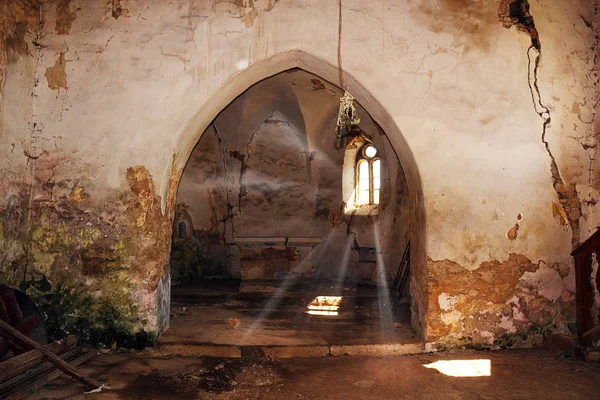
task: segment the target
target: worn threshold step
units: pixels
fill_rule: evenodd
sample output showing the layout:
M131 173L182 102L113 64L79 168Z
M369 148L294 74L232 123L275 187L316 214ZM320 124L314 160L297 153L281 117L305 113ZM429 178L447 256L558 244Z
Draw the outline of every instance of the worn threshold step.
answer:
M313 345L255 345L249 346L226 344L184 344L170 343L160 344L158 348L150 350L158 355L163 356L177 355L195 357L211 357L238 358L244 356L264 356L272 358L291 358L337 356L375 356L421 354L425 352L425 342L414 342L412 343L372 344L343 344L337 345L333 344Z

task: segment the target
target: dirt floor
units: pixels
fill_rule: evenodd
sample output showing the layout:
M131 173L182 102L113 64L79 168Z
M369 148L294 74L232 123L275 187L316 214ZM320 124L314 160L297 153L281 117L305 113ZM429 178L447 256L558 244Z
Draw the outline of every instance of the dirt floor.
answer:
M461 351L403 356L298 358L278 361L251 357L232 359L169 357L158 357L151 351L136 353L103 353L84 365L83 370L101 382L109 385L111 389L102 393L84 395L82 386L65 377L53 382L30 399L278 399L312 399L511 399L600 399L600 364L563 356L546 349L490 352ZM491 376L471 377L453 377L424 366L440 360L491 360Z

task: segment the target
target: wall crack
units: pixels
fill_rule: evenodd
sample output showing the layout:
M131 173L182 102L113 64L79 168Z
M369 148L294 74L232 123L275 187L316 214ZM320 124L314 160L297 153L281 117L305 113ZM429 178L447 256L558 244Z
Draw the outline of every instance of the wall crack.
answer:
M226 201L227 213L225 217L220 220L224 223L223 229L224 235L226 237L227 227L227 222L230 221L232 230L232 241L235 242L235 233L236 233L234 224L233 207L230 200L229 193L229 177L226 158L225 153L222 142L222 138L217 127L214 121L212 125L216 138L217 136L219 150L221 154L225 178L225 195ZM226 243L228 238L224 237Z
M533 105L535 111L543 121L541 139L543 145L550 159L550 170L553 182L553 187L558 197L559 202L565 213L572 231L572 247L574 248L580 243L580 230L579 221L582 215L582 206L576 189L576 185L572 184L566 184L561 175L558 165L549 145L546 135L552 120L550 110L542 101L538 81L538 74L541 57L541 46L538 39L537 44L532 39L532 45L527 49L528 65L528 83L532 98Z

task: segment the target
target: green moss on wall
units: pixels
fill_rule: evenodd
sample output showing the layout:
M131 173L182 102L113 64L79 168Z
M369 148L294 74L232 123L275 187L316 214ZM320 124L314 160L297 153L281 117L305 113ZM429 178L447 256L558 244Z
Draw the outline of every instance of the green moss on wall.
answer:
M111 298L91 295L83 287L75 287L65 283L51 284L44 274L38 277L21 283L20 289L28 294L38 306L44 319L50 340L60 339L68 335L75 335L87 344L97 347L105 346L113 348L118 347L136 348L140 349L155 344L156 336L139 328L144 325L140 321L138 307L129 300L128 312L124 313L122 308L118 308L114 305L120 303Z

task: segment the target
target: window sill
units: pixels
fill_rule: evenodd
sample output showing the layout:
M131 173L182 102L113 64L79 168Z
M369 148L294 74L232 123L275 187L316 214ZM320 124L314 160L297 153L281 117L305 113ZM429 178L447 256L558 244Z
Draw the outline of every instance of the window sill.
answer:
M344 215L352 215L373 216L379 214L379 204L374 204L372 205L352 205L344 207Z

